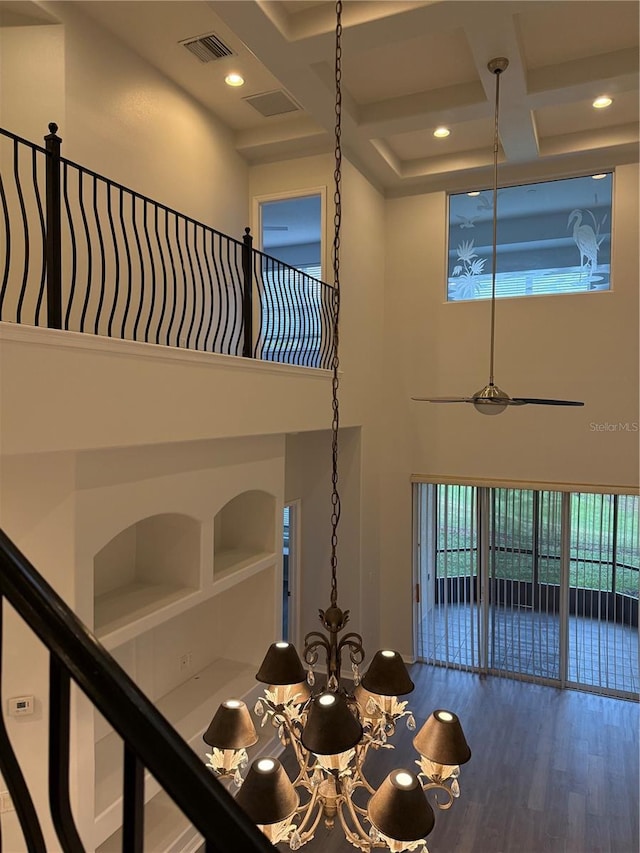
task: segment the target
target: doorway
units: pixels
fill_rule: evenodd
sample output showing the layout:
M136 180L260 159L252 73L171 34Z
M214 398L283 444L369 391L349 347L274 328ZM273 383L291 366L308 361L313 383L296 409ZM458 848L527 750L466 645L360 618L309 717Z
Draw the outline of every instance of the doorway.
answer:
M282 640L296 644L299 638L298 611L299 565L299 543L300 501L294 501L284 505L282 519L282 560L283 564L282 581L282 612L281 635Z
M638 672L638 496L574 493L546 490L491 488L463 485L415 484L416 573L420 592L417 607L417 656L432 663L633 698L639 693Z

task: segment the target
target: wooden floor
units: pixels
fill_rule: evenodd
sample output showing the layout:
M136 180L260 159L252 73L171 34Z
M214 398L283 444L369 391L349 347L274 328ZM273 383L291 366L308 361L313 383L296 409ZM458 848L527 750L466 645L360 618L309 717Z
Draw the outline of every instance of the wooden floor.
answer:
M417 689L409 698L419 727L434 708L452 709L459 715L472 751L471 761L463 766L460 779L461 797L448 812L437 812L435 828L427 840L430 853L634 853L638 852L639 706L633 702L436 667L418 663L410 669ZM393 767L415 768L411 733L404 728L394 738L398 749L376 752L368 768L370 781L376 786ZM322 828L307 849L331 853L354 853L337 827L332 833Z

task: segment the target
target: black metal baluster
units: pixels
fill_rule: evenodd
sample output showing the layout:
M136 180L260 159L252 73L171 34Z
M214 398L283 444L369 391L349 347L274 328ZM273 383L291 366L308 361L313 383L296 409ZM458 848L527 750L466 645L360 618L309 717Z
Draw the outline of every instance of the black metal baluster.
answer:
M256 283L256 288L259 305L259 313L258 322L259 330L254 347L254 358L263 359L265 336L265 319L268 315L266 313L266 300L262 270L263 262L263 257L262 253L257 251L253 253L253 273Z
M142 248L138 228L136 211L137 209L136 200L136 196L132 194L132 219L134 234L140 266L140 280L138 305L133 332L133 339L138 341L138 327L141 317L144 299L145 275L144 261L142 252Z
M191 250L189 244L189 220L185 219L185 247L187 256L192 287L192 291L193 299L191 309L191 319L188 330L186 340L187 344L187 348L195 348L192 344L192 334L197 308L197 292L194 269Z
M289 274L289 269L283 265L279 265L279 277L286 307L287 327L287 338L285 344L282 362L290 364L295 363L292 357L296 340L297 332L297 325L296 321L297 305L296 295L290 285Z
M98 212L98 185L97 178L94 174L93 179L93 209L96 225L96 230L98 238L98 244L100 252L101 273L100 278L100 292L94 325L94 334L99 335L99 325L105 293L106 275L106 259L104 243Z
M122 232L126 259L127 277L127 284L126 297L121 327L121 338L125 340L126 332L126 323L128 316L131 301L132 289L132 267L131 254L129 244L129 239L127 233L126 222L124 216L124 191L120 187L119 200L119 216Z
M269 315L267 319L267 340L268 344L267 351L268 359L272 361L281 361L280 350L284 341L283 334L285 326L277 277L275 273L275 260L267 256L263 256L263 263L264 279L263 283L266 297L270 304L269 309Z
M40 312L44 296L46 281L46 232L43 209L37 173L37 159L38 149L32 148L32 176L34 193L38 214L38 218L40 226L40 232L42 252L40 279L40 283L38 293L34 318L34 322L36 326L40 325L39 320Z
M286 325L286 319L284 314L279 281L276 272L276 261L271 258L266 258L266 286L271 302L271 308L268 323L269 356L269 360L277 362L281 361L281 352L284 341L284 332Z
M108 322L107 329L107 333L108 337L112 337L112 327L118 301L120 282L120 260L119 251L112 212L112 207L111 192L112 186L110 182L106 182L107 204L107 213L114 250L114 262L115 266L114 273L114 288L113 303Z
M179 260L179 268L182 273L182 311L177 333L177 344L178 348L182 345L181 340L181 335L185 320L186 312L186 303L187 299L186 290L186 276L184 266L184 259L180 243L179 222L177 214L176 216L176 223L175 234Z
M79 837L72 814L69 796L70 708L70 680L68 672L51 652L50 657L49 735L49 800L52 819L58 838L65 853L84 853L84 847Z
M204 351L208 351L208 346L207 346L213 325L213 319L215 307L214 293L212 272L209 262L206 237L208 229L203 229L203 254L206 267L210 300L209 320L205 334L204 341Z
M308 277L299 271L295 274L301 289L302 299L304 304L303 321L304 330L303 337L304 344L302 349L301 362L304 366L309 366L312 328L312 306L310 298L310 281Z
M81 168L78 173L79 191L79 202L87 246L87 279L85 295L80 323L80 331L85 332L85 321L90 295L92 281L93 263L93 256L90 233L84 203L84 195L83 191L84 183L84 172Z
M109 229L113 243L113 257L114 263L113 286L113 302L107 324L107 337L113 337L111 333L113 329L113 322L118 304L118 297L120 290L120 251L118 248L118 241L116 237L116 228L113 219L113 211L111 205L111 192L112 184L108 180L105 186L107 197L107 218L109 221Z
M5 725L4 714L0 712L0 773L6 785L12 800L22 830L28 853L46 853L46 848L39 821L28 788L16 757ZM0 685L2 682L3 610L4 598L0 593ZM0 853L2 848L0 835Z
M238 356L243 355L244 347L244 319L243 315L244 307L244 294L242 265L243 261L242 254L242 244L238 244L227 237L227 253L234 295L234 318L232 327L234 332L233 344L230 348L230 353ZM231 252L233 246L233 268L231 265Z
M151 302L145 332L144 341L150 343L149 333L155 308L156 294L156 270L153 255L149 231L148 216L149 216L147 200L145 198L143 207L144 213L143 219L145 240L149 256L151 285Z
M123 804L122 846L123 853L142 853L144 837L144 767L130 747L124 743Z
M243 290L243 322L244 330L243 353L244 357L252 357L253 353L253 309L252 305L253 283L253 278L252 274L253 266L251 262L253 247L252 249L253 238L250 232L250 228L246 227L243 239L242 252Z
M224 316L224 323L221 340L221 348L220 353L229 354L229 349L225 349L225 340L229 324L230 314L230 308L229 304L230 296L224 262L222 247L222 235L218 234L219 256L221 277L220 281L221 291L224 295L224 299L223 303L225 307Z
M48 327L60 329L62 326L62 278L61 255L61 207L60 184L60 152L61 138L57 136L58 125L52 122L48 126L50 132L45 138L46 152L46 200L47 280L47 299Z
M24 238L24 258L22 276L22 281L17 305L16 318L17 323L22 323L22 307L26 291L28 277L30 253L30 247L28 221L27 217L19 171L19 152L18 141L14 139L14 180L21 214Z
M310 366L317 368L319 366L321 334L320 317L320 283L314 279L309 278L309 283L312 307L313 335L311 350Z
M158 216L159 208L156 204L154 216L154 232L158 248L158 252L162 271L162 301L160 315L157 326L155 340L156 344L160 344L160 334L166 311L167 303L167 273L158 224Z
M218 317L213 344L213 352L221 352L218 348L220 345L219 333L222 324L223 310L225 303L221 283L221 274L218 265L215 246L215 241L216 233L212 231L211 238L211 248L215 274L215 279L219 297L218 304ZM218 234L218 243L220 248L221 242L221 236ZM222 261L220 265L222 268Z
M167 345L171 345L170 337L175 319L177 303L177 278L173 252L171 248L171 241L169 233L169 211L165 209L165 234L169 255L173 285L172 290L173 300L171 314L167 331Z
M0 175L0 201L2 206L3 216L5 224L5 261L2 281L2 285L0 289L0 320L3 319L2 311L9 277L10 262L11 256L11 247L10 226L8 208L4 186L1 174Z
M69 197L68 186L68 166L65 161L63 164L63 195L69 231L69 235L71 248L71 261L70 284L69 294L64 323L64 329L68 330L70 326L70 317L72 309L76 286L77 276L77 252L76 237Z
M332 290L330 286L323 283L322 288L322 335L323 339L322 350L321 367L328 369L330 365L330 357L332 349L332 331L331 316Z
M198 244L197 240L198 232L198 225L194 222L194 252L200 280L200 286L202 301L200 313L200 320L196 334L195 341L195 350L200 349L199 344L201 334L204 323L205 311L205 284L202 265L200 259L200 254L198 251ZM204 245L204 228L202 225L203 231L203 247ZM203 345L201 349L206 350L206 346Z

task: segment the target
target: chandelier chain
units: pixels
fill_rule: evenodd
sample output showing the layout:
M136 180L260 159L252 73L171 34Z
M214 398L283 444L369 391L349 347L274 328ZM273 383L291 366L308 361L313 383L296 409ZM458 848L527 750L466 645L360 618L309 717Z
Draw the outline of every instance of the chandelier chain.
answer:
M338 489L338 451L339 405L338 395L339 385L339 350L340 278L341 194L342 154L341 143L342 99L341 87L342 67L342 22L342 0L336 1L335 61L335 121L334 218L334 235L332 252L334 288L332 296L333 318L332 374L332 490L331 503L332 507L331 520L331 607L337 607L337 531L340 518L341 505Z

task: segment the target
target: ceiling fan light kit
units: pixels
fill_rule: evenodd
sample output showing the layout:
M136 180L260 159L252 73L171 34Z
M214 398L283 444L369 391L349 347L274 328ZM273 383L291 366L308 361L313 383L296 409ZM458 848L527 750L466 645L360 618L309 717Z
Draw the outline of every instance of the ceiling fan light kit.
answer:
M497 224L499 129L500 75L508 68L509 60L505 57L497 57L489 61L487 68L495 77L495 96L493 158L493 210L492 225L493 229L492 244L492 284L490 306L490 349L489 382L481 389L469 397L412 397L413 401L436 403L471 403L478 412L487 415L495 415L501 413L511 406L522 406L527 404L565 406L583 406L584 402L543 398L521 397L511 397L494 383L495 321L497 262Z

